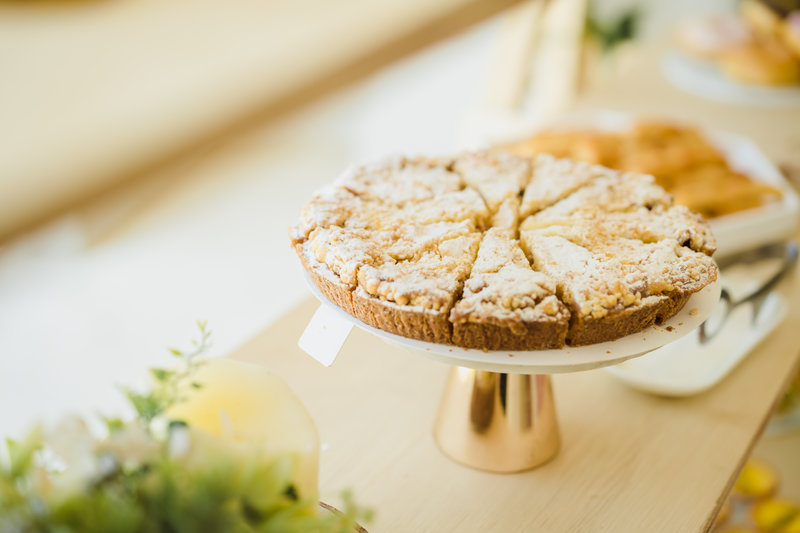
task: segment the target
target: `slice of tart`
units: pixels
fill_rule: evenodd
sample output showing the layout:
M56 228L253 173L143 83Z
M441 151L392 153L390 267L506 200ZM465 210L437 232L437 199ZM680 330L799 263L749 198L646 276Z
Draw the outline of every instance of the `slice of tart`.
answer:
M469 220L459 223L407 224L403 226L384 230L333 227L315 229L306 241L296 245L296 250L316 286L333 302L352 315L371 325L406 336L420 335L426 340L449 343L450 329L447 316L469 273L477 252L481 234Z
M400 227L410 222L418 224L471 221L480 229L488 226L490 214L480 194L473 189L465 187L459 175L449 170L451 160L425 159L410 160L396 157L377 164L353 168L347 171L333 184L318 191L309 203L302 207L300 221L290 229L290 238L294 244L301 243L317 228L345 227L372 230L380 230Z
M371 164L350 168L335 181L335 186L346 189L363 200L387 204L397 207L410 203L434 199L442 194L463 189L464 185L462 178L451 170L452 160L437 158L417 158L394 157L383 159Z
M461 176L465 184L478 192L483 198L490 212L494 216L501 208L507 211L515 207L518 211L520 195L530 180L532 172L531 161L527 158L522 158L506 154L483 152L465 153L456 158L453 164L453 170Z
M552 234L557 234L567 237L594 233L598 231L615 236L641 240L646 243L671 238L681 245L710 256L716 249L716 242L708 226L701 217L683 206L655 207L651 209L642 207L627 211L610 212L594 207L566 214L560 214L546 210L527 218L520 226L520 231L537 230L546 230Z
M593 210L600 210L606 212L628 211L640 208L652 209L657 206L673 206L673 198L662 188L655 184L653 177L643 174L621 173L608 169L603 169L603 173L596 172L592 179L565 195L557 201L539 210L536 215L544 217L567 216Z
M493 228L497 228L511 231L515 236L519 226L519 212L521 200L518 196L507 198L500 204L495 212L491 216L489 225Z
M528 230L560 226L565 229L558 230L568 234L595 233L600 229L606 234L652 242L667 238L673 238L681 244L710 255L716 250L716 242L708 226L699 214L692 213L687 207L674 205L672 197L656 184L651 176L629 173L610 172L593 180L558 202L528 217L521 225L521 230Z
M492 350L530 350L558 348L564 344L569 322L569 312L556 296L556 283L546 275L533 270L511 231L493 228L483 236L477 258L469 278L465 284L462 296L451 312L450 319L453 324L452 342L459 346Z
M458 191L443 193L433 199L407 204L392 216L385 215L384 219L392 224L403 225L411 221L417 224L431 224L439 222L460 222L471 221L476 228L484 229L489 225L490 214L482 198L474 189L466 188Z
M363 201L356 195L350 191L334 185L329 185L317 191L309 202L304 205L301 209L299 222L290 228L289 235L293 245L304 242L316 228L329 228L333 226L344 226L347 220L366 208Z
M352 296L354 315L364 322L384 330L404 336L432 342L447 343L451 342L451 327L448 318L451 309L462 290L464 281L468 276L478 250L481 234L473 233L444 239L432 246L425 247L421 253L417 253L402 260L388 259L378 264L364 265L358 272L358 286Z
M616 172L605 167L567 159L558 159L547 154L540 154L535 157L532 176L524 191L520 211L520 217L524 218L549 206L568 196L580 188L590 183L598 177Z
M296 252L312 281L327 298L353 316L352 291L356 288L358 269L364 265L379 263L385 252L377 234L363 230L346 229L336 226L326 228L317 228L312 231L307 239L294 245Z
M667 319L679 310L691 294L714 281L717 275L716 266L708 256L681 246L671 239L648 243L601 233L590 234L577 232L564 236L557 235L548 229L521 231L521 241L535 268L556 280L558 293L572 314L566 341L572 345L591 344L615 339L643 329Z

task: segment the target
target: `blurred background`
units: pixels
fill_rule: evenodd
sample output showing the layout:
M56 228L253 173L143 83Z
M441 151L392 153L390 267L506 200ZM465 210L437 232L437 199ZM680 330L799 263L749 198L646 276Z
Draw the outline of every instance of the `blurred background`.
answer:
M214 332L214 354L229 353L309 295L285 234L313 190L333 179L347 164L392 153L441 153L516 141L568 115L598 109L687 122L694 127L729 131L753 138L790 181L800 166L799 51L791 49L797 19L775 7L730 0L515 0L295 1L20 0L0 2L0 342L0 435L19 433L35 416L52 416L65 410L114 409L118 401L115 384L126 383L163 359L164 348L190 339L196 318L207 319ZM771 33L772 16L781 24L775 35L752 46L752 35ZM789 477L800 481L800 467L795 463Z

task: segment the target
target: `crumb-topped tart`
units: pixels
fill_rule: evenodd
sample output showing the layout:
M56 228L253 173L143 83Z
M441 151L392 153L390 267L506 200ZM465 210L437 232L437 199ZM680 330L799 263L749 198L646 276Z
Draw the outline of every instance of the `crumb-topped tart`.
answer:
M447 158L395 158L349 169L332 184L317 192L301 213L301 219L290 231L292 243L312 281L327 298L366 324L414 339L488 350L535 350L596 343L616 339L663 321L677 313L692 294L716 280L717 268L710 256L715 251L715 240L703 218L677 204L649 175L618 172L607 168L541 154L531 159L502 154L478 152Z

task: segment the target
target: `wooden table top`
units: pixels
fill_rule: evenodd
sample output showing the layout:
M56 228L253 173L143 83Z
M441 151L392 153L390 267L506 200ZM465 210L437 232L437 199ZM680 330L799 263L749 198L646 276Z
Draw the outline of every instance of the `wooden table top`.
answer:
M353 330L335 364L327 369L302 352L295 344L318 304L310 298L230 356L236 359L265 365L284 378L311 411L326 447L321 459L322 499L333 497L340 488L353 488L359 500L377 510L370 531L705 531L761 432L791 370L798 364L798 346L795 328L800 318L800 309L794 305L787 320L724 381L707 393L684 399L660 398L631 390L601 370L553 376L555 397L563 444L555 460L537 469L519 474L490 474L459 466L440 453L432 438L433 423L448 367L388 344L360 330ZM791 296L800 296L797 286Z

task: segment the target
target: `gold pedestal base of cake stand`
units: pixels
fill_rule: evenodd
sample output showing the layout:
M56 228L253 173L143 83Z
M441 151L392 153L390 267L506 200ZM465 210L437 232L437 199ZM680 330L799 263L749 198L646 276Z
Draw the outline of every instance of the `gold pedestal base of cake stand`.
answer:
M554 457L558 451L560 442L550 375L500 373L453 366L450 371L434 429L435 440L442 451L453 460L472 468L499 473L519 472L537 467Z

